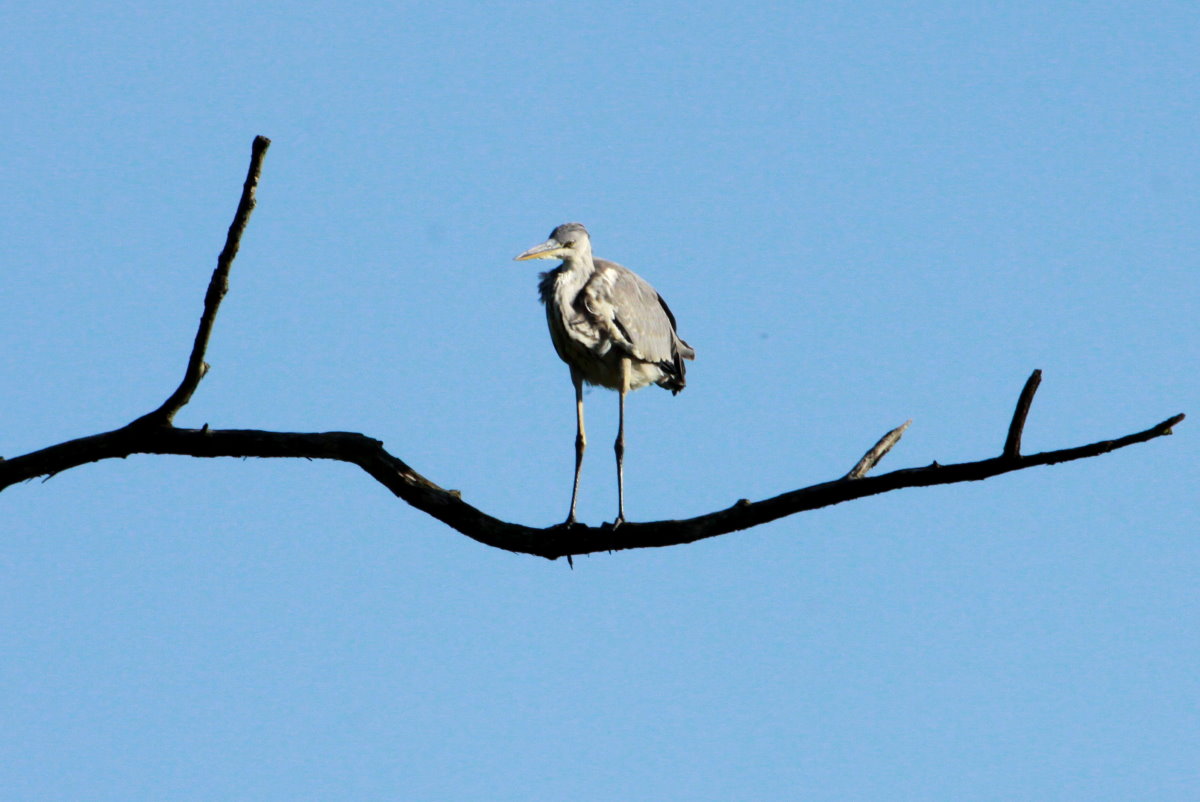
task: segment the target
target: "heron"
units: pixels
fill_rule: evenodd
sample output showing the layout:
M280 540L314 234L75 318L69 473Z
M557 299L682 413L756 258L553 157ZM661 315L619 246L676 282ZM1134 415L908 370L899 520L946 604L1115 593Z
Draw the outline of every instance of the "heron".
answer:
M614 448L617 462L618 512L613 527L624 523L623 478L625 399L629 392L655 383L677 395L685 386L685 360L695 359L695 350L677 335L675 318L664 300L646 280L620 264L593 257L588 230L581 223L565 223L555 228L546 241L517 255L514 260L560 259L559 267L540 274L539 295L545 308L551 339L558 356L568 365L575 393L577 432L575 444L575 472L569 513L564 525L574 525L582 462L587 443L584 421L583 383L614 389L619 393L619 426Z

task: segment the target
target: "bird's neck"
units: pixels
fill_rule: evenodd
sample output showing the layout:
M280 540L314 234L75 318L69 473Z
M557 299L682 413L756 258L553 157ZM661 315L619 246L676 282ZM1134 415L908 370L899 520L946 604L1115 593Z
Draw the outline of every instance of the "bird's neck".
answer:
M576 258L569 260L565 260L554 270L542 274L539 289L541 299L548 309L553 308L567 309L573 307L575 298L585 285L594 271L594 267L590 255L585 259Z
M565 260L553 270L540 274L539 293L541 299L548 309L557 306L561 308L571 306L575 297L586 283L590 274L590 258L586 260L576 259Z
M576 258L563 262L558 271L557 285L560 292L569 293L573 296L587 281L594 271L594 265L589 254L586 258Z
M564 273L577 273L586 275L594 271L594 262L590 252L585 252L573 256L563 261L562 268Z
M591 253L586 251L564 261L560 269L559 285L565 290L571 290L578 291L591 277L595 273L596 269Z

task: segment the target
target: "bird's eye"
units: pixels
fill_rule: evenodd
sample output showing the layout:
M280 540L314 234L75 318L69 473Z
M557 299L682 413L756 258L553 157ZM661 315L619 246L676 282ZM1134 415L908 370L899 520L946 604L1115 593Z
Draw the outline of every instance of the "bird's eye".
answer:
M569 248L574 247L575 243L574 241L569 241L565 243L564 243L563 247Z

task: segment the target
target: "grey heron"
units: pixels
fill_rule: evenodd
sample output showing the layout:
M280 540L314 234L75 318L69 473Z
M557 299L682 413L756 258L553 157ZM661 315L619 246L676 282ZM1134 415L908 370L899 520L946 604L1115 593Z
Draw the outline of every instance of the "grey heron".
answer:
M514 260L561 259L560 266L540 275L539 293L546 310L551 339L558 355L569 367L575 392L577 425L575 474L567 526L575 523L577 495L586 441L582 383L610 388L619 392L619 425L615 446L618 487L618 514L613 525L618 526L625 521L623 501L624 415L626 393L654 383L676 394L685 387L685 359L694 359L695 351L677 335L675 317L655 289L633 271L613 262L593 257L588 231L581 223L566 223L555 228L546 241L517 255Z

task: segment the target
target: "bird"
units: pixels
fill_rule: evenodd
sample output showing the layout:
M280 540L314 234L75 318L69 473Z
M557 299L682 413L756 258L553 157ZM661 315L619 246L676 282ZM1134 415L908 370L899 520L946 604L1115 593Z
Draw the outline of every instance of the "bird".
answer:
M662 297L648 282L621 264L593 257L589 232L581 223L565 223L555 228L546 241L517 255L514 260L560 259L559 267L540 274L539 297L544 305L552 343L559 357L569 366L576 402L575 472L569 513L563 526L574 526L582 462L587 442L584 422L583 383L616 390L619 395L619 425L615 444L618 490L618 513L612 527L624 524L623 477L625 397L629 392L655 383L677 395L686 386L684 360L695 359L695 350L676 334L676 319Z

